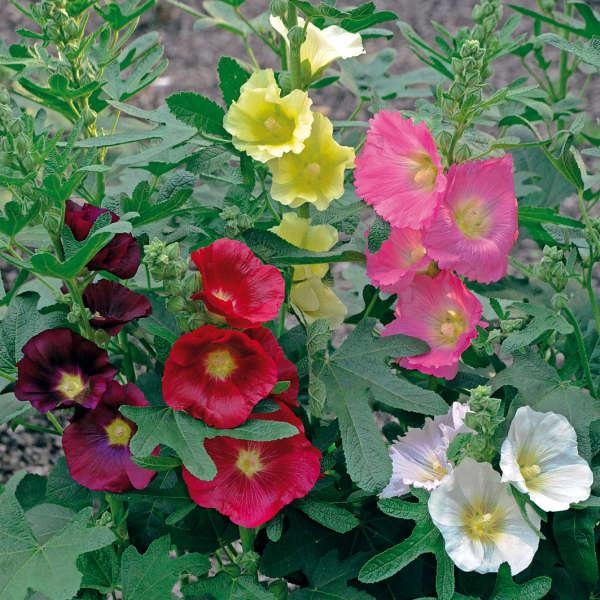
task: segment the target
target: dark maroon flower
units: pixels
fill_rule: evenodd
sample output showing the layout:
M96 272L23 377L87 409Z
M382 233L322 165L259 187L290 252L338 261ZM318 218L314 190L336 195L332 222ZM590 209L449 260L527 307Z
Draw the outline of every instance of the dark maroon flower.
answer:
M92 270L105 270L123 279L131 278L135 275L141 260L141 251L136 239L129 233L119 233L101 250L93 258L86 266ZM65 223L70 229L75 239L80 242L86 238L97 218L101 215L109 212L111 216L111 223L118 221L119 217L113 212L105 208L101 208L86 203L81 205L70 200L66 202Z
M111 335L117 335L124 325L132 320L150 315L152 310L149 300L141 294L132 291L119 283L103 279L95 283L89 284L83 292L83 300L85 305L93 313L89 323L96 329L102 329Z
M109 362L107 353L93 343L67 328L58 328L45 331L31 338L22 349L24 357L17 363L18 377L14 392L16 397L22 401L28 401L42 413L57 408L77 406L93 408L97 405L117 371Z
M121 405L144 406L148 404L139 388L132 384L122 385L112 380L98 407L93 410L80 413L65 429L62 440L66 460L71 476L77 483L93 490L121 493L132 488L141 489L145 488L154 476L154 472L141 468L132 461L129 443L137 428L135 424L118 412ZM152 453L158 453L158 446Z

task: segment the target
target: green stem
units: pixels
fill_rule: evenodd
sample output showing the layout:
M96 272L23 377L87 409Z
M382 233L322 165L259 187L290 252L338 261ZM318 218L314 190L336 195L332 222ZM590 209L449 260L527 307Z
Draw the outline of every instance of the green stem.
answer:
M54 429L46 427L40 426L30 423L24 419L14 419L10 422L12 427L15 427L19 425L23 426L26 429L37 432L42 433L54 435L58 435Z
M206 18L207 15L198 11L184 3L177 0L165 0L166 2L187 13L198 18Z
M80 291L77 283L75 279L66 279L64 282L68 289L73 303L78 305L82 311L86 308ZM83 320L79 323L82 333L89 339L93 339L94 333L89 321Z
M586 384L592 396L596 397L587 351L585 347L583 336L580 326L575 316L569 307L565 306L563 309L567 319L574 329L573 333L575 337L577 348L580 358Z
M591 305L595 323L598 331L600 334L600 309L596 295L593 289L592 273L593 269L593 262L587 270L586 283L586 287Z
M46 417L50 423L51 423L58 434L62 436L64 429L58 421L53 413L49 412L47 414L46 412Z
M290 73L291 85L291 89L302 89L301 55L301 44L298 44L296 40L289 40L289 52L288 65ZM288 31L297 26L298 24L297 11L295 6L291 2L289 5L286 23Z
M376 292L375 292L372 297L367 307L363 316L363 320L367 319L371 313L377 301L378 297L378 293Z
M236 14L253 33L274 52L279 55L279 50L275 44L267 37L262 34L254 25L241 11L239 7L234 8Z
M126 376L128 381L133 383L136 380L134 364L132 359L130 345L128 341L126 332L123 329L118 335L119 345L123 354L123 370Z
M242 547L244 552L250 552L254 550L254 543L256 536L256 530L243 527L239 525L239 530Z

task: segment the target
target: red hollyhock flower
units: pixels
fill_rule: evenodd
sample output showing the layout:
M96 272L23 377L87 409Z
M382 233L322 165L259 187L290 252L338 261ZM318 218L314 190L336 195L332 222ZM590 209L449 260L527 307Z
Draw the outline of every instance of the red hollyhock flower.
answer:
M205 440L205 448L217 467L217 474L212 481L198 480L183 467L183 477L193 500L202 507L215 509L227 516L236 524L249 528L256 527L268 521L282 508L296 499L303 497L313 488L320 474L320 451L309 442L303 433L302 424L287 406L280 404L279 410L271 413L252 414L251 418L287 422L297 426L302 433L288 438L265 442L238 440L225 437L218 437Z
M278 381L289 381L290 384L287 390L278 394L271 394L270 397L283 402L292 407L298 407L298 397L299 381L296 366L291 361L287 359L282 348L273 334L266 327L257 327L259 328L250 329L245 332L248 336L260 343L268 355L272 357L275 362L277 369L277 377Z
M95 256L86 266L92 270L105 270L120 278L125 279L133 277L137 271L141 260L141 251L136 239L129 233L119 233L103 248ZM72 201L68 200L66 204L65 217L65 223L70 229L75 239L80 242L86 238L99 215L110 212L112 224L120 219L114 212L88 204L80 205Z
M254 406L262 399L268 396L277 381L277 368L273 360L257 341L251 339L243 332L221 329L211 325L206 325L180 337L173 346L166 362L162 385L165 402L174 409L184 411L214 427L225 428L235 427L246 421Z
M65 429L62 440L66 460L71 476L77 483L93 490L121 493L132 488L141 489L145 488L154 476L154 472L141 468L132 461L129 443L137 428L135 424L118 412L121 405L144 406L148 404L141 391L133 384L122 385L115 381L112 381L98 406L94 410L82 412ZM156 454L160 451L158 447L152 453Z
M191 297L202 300L209 311L223 316L229 325L239 328L249 328L256 327L276 317L284 298L285 288L284 279L276 267L262 263L244 243L235 240L219 239L208 246L192 252L191 257L198 268L202 278L202 290Z
M96 329L102 329L111 335L117 335L124 325L132 320L150 315L152 311L152 307L148 299L141 294L132 291L119 283L103 279L86 287L83 293L83 300L85 305L93 313L89 323Z
M31 338L22 349L24 357L17 363L18 377L14 392L19 400L28 401L41 412L45 413L56 408L77 406L93 408L97 405L117 371L110 363L106 351L67 328L58 328L45 331Z

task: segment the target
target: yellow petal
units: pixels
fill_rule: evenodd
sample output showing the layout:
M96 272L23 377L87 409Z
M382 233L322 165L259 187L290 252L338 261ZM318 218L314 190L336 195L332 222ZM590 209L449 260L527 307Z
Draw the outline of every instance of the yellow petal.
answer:
M347 308L336 295L331 288L326 285L318 277L312 277L299 283L293 284L290 293L290 301L293 308L300 314L307 323L311 323L318 319L323 318L328 319L332 327L337 327L342 323L347 313Z

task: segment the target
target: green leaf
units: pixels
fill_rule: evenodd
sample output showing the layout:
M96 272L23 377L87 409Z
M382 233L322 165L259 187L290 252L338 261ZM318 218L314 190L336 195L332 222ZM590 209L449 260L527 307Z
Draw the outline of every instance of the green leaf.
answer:
M553 525L554 538L564 565L573 576L584 582L592 584L598 581L599 573L595 544L595 528L600 514L600 510L593 508L575 511L564 511L554 514Z
M120 565L119 558L113 546L107 546L107 547L81 555L77 561L77 567L83 576L81 586L83 588L95 589L103 593L111 593L120 583Z
M146 12L155 5L156 0L147 0L142 3L143 0L122 0L122 1L109 3L102 7L95 5L95 10L104 20L110 24L112 29L117 31L122 29Z
M26 474L22 471L10 480L0 498L0 597L7 600L24 600L29 589L41 592L51 600L67 600L75 596L80 587L82 576L76 567L76 560L80 555L109 545L114 539L114 535L108 527L88 527L92 511L91 506L76 514L72 512L72 519L42 542L36 536L15 496L16 487ZM50 505L45 505L48 511L53 510Z
M225 56L220 58L218 65L219 83L223 98L227 106L230 106L233 102L238 100L241 86L250 78L250 74L244 69L240 65L235 59Z
M546 597L550 590L552 581L548 576L537 577L521 584L514 583L513 581L508 563L504 563L500 566L492 594L489 600L539 600Z
M207 134L211 134L227 138L228 134L223 127L224 110L212 100L193 92L179 92L167 97L166 102L172 114L179 120L189 126L195 127L200 131Z
M70 475L64 456L61 456L51 471L48 477L46 491L45 502L64 506L72 510L77 511L89 506L93 503L94 494L88 489L76 483Z
M600 69L600 49L597 39L593 39L586 43L574 42L569 41L562 37L551 33L542 34L536 39L540 42L547 43L569 53L573 54L583 61L599 69Z
M294 505L316 522L332 530L342 534L349 532L360 524L360 520L348 510L329 502L320 501L309 498L296 501Z
M0 215L0 233L12 238L28 224L38 214L40 207L39 203L34 203L25 210L20 202L14 201L5 203L3 209L4 215Z
M374 337L375 319L368 319L361 322L344 343L324 364L319 376L326 385L328 403L338 419L348 471L352 479L365 491L380 491L389 481L391 473L391 463L380 431L375 422L369 402L373 400L387 406L420 414L444 414L448 408L443 399L433 392L419 387L396 375L386 363L386 359L421 354L429 348L422 341L403 336Z
M207 556L195 553L174 557L170 556L170 540L168 535L154 541L142 556L134 546L129 546L122 555L121 564L123 596L125 600L164 600L171 597L171 592L181 573L185 572L197 575L205 573L210 569L210 563Z
M200 579L198 582L184 587L184 596L186 599L199 600L277 600L275 596L269 592L250 575L241 575L237 577L233 577L225 572L222 572L213 577Z
M384 580L393 576L423 554L430 553L434 554L437 562L436 587L439 600L451 600L454 594L454 566L445 551L443 537L430 518L427 507L428 494L419 494L419 503L408 509L408 518L415 520L416 524L410 536L398 544L376 555L364 564L359 573L359 581L366 583L373 583ZM391 504L387 502L383 505L389 509Z
M144 407L122 406L121 412L137 424L138 429L131 441L130 447L133 454L138 457L149 457L156 446L162 443L175 451L188 470L199 479L210 480L216 475L216 468L204 447L204 439L220 436L249 440L266 441L288 437L297 434L297 429L288 423L258 420L250 420L238 428L222 430L210 428L202 422L181 411L175 411L169 408L153 406Z
M378 252L382 245L389 237L391 232L391 228L390 224L379 217L377 217L369 230L367 246L368 245L369 252L374 253Z
M27 412L31 407L30 403L17 400L13 393L0 394L0 425L1 425Z

